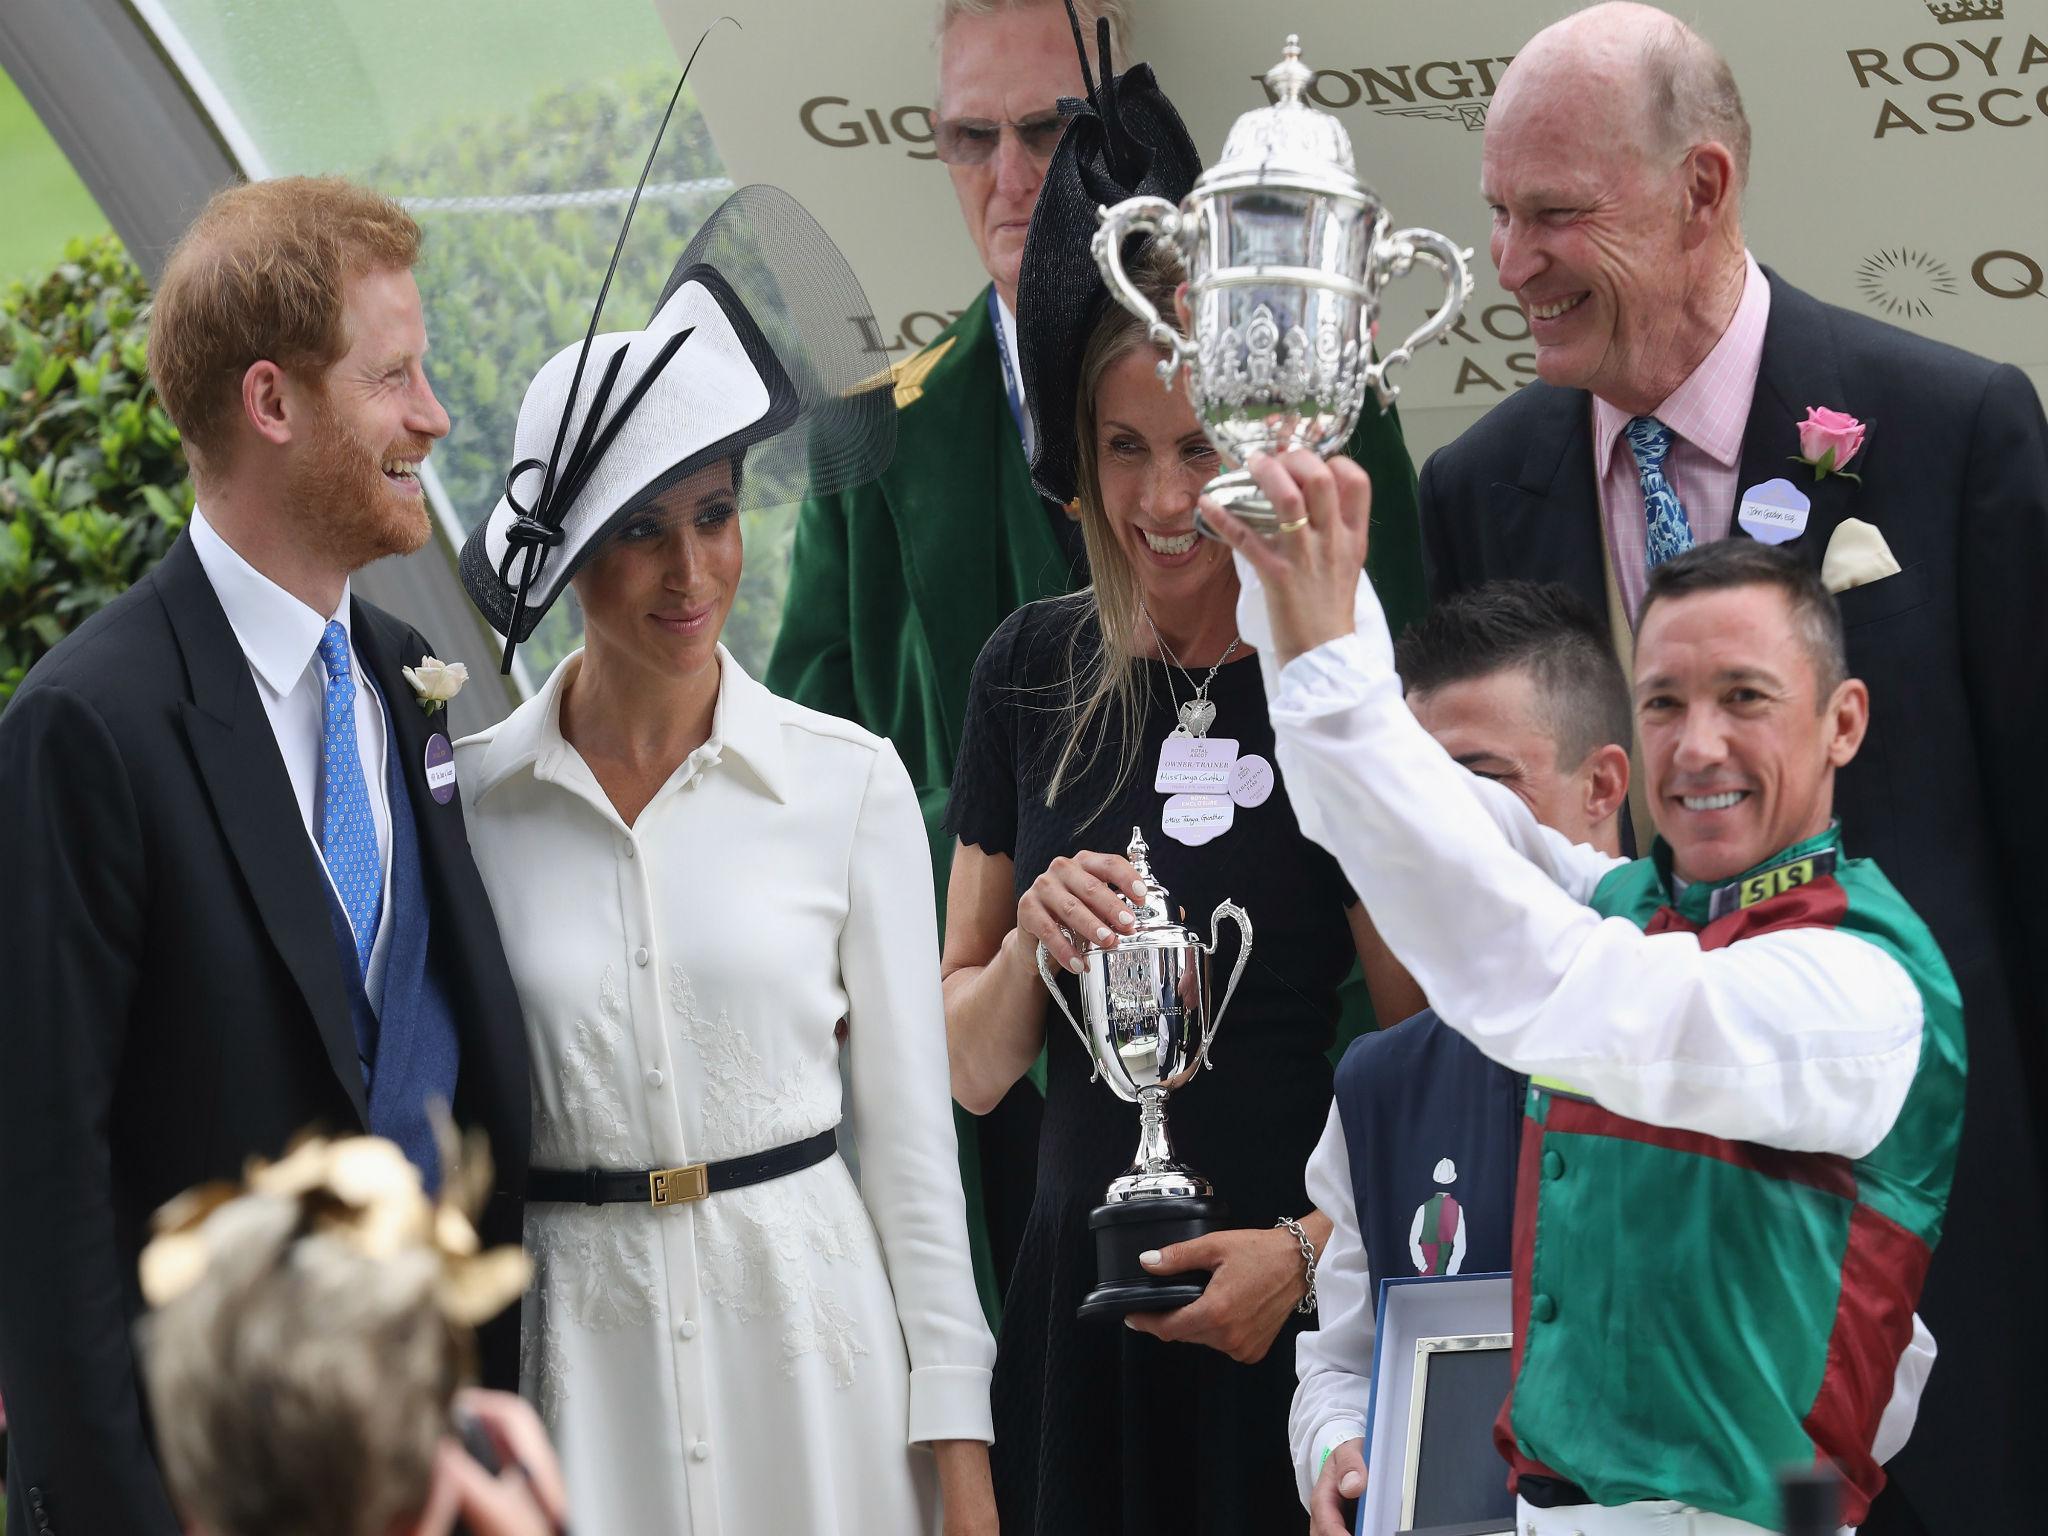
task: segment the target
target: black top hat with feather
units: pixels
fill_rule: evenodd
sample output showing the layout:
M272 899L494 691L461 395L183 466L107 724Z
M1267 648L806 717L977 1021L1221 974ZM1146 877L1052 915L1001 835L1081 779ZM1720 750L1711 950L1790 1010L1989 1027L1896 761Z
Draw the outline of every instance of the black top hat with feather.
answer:
M1037 435L1032 477L1041 494L1064 505L1073 500L1077 487L1075 415L1080 361L1086 342L1111 298L1090 250L1100 208L1137 196L1157 196L1178 204L1192 187L1202 168L1198 152L1180 117L1145 63L1111 75L1108 21L1097 21L1099 71L1091 72L1080 24L1067 0L1088 95L1086 101L1062 100L1069 122L1049 164L1030 225L1021 263L1017 305L1022 379Z

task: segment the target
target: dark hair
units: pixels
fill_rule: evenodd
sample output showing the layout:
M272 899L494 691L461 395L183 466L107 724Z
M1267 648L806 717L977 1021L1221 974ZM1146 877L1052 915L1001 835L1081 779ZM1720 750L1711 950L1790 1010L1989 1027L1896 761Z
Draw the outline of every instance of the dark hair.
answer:
M1735 536L1699 546L1652 569L1638 619L1638 632L1652 607L1659 600L1751 586L1773 587L1783 593L1812 662L1817 686L1816 709L1824 709L1838 686L1849 676L1843 628L1838 606L1817 572L1788 550Z
M1581 599L1563 585L1502 579L1459 594L1434 606L1396 645L1396 664L1408 694L1421 694L1510 670L1527 670L1538 689L1561 767L1574 767L1596 748L1612 743L1628 748L1633 735L1630 690L1604 627Z

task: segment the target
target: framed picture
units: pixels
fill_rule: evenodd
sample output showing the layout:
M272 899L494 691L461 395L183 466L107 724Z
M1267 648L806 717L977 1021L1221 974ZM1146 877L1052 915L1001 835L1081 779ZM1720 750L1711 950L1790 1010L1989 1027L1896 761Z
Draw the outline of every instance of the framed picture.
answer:
M1510 1385L1512 1364L1511 1277L1501 1274L1389 1279L1381 1284L1366 1444L1369 1475L1356 1526L1358 1536L1506 1536L1514 1530L1515 1498L1506 1490L1507 1467L1493 1444L1492 1426Z

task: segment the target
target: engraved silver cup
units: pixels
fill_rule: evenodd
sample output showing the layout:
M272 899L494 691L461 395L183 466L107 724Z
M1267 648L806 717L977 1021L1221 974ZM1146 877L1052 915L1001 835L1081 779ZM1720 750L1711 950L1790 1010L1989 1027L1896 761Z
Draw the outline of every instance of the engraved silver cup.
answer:
M1211 938L1206 941L1171 918L1168 894L1148 868L1148 845L1135 826L1127 854L1147 888L1147 902L1134 910L1137 926L1110 949L1087 945L1079 982L1083 1019L1076 1020L1061 993L1045 945L1038 945L1037 964L1040 976L1092 1058L1095 1071L1121 1099L1140 1105L1140 1140L1132 1165L1109 1185L1106 1197L1110 1203L1149 1198L1203 1198L1215 1192L1208 1180L1176 1159L1167 1129L1166 1099L1210 1062L1210 1046L1251 953L1252 933L1247 913L1233 902L1223 901L1213 914ZM1227 918L1238 924L1242 942L1220 1007L1210 1011L1209 967L1219 923Z
M1274 527L1274 514L1242 466L1251 453L1307 448L1327 458L1347 443L1370 390L1383 410L1399 393L1388 374L1454 325L1472 291L1471 252L1428 228L1389 229L1390 219L1377 193L1357 179L1349 136L1337 119L1302 100L1314 73L1301 62L1298 38L1288 36L1282 61L1264 76L1275 104L1240 116L1216 165L1204 172L1178 208L1158 197L1134 198L1102 210L1092 249L1113 297L1147 323L1150 339L1169 354L1158 371L1168 386L1183 369L1199 421L1226 466L1204 492L1262 532ZM1124 273L1120 252L1129 235L1149 232L1177 247L1186 268L1191 339L1168 325ZM1382 290L1421 261L1444 277L1445 301L1402 345L1375 361L1372 350Z

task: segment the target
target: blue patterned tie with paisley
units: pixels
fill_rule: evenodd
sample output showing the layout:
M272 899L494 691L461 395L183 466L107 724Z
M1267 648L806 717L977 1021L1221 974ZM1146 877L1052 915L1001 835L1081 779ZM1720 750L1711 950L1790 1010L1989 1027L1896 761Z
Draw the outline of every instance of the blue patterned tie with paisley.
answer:
M1646 562L1650 569L1694 547L1694 536L1680 500L1662 472L1674 436L1670 428L1654 417L1640 416L1631 419L1623 431L1636 459L1646 518Z
M320 821L320 847L330 875L353 930L359 964L365 977L376 934L383 887L381 858L357 742L354 710L355 692L348 636L339 621L327 622L320 641L319 654L327 675L324 710Z

